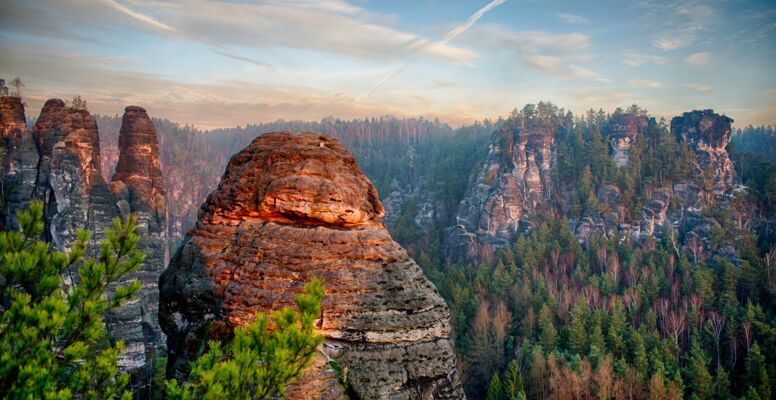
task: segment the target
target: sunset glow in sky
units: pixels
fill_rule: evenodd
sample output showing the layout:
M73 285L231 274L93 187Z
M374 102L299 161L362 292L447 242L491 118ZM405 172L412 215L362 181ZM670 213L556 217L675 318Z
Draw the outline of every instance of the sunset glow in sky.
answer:
M91 112L114 115L130 103L146 107L151 115L205 128L224 127L284 119L316 120L328 116L347 118L387 115L437 117L454 125L504 115L525 103L549 100L578 114L592 107L609 111L635 102L656 115L669 117L694 108L712 108L735 119L735 126L776 123L776 4L772 1L575 1L481 0L347 1L65 0L0 0L0 79L19 77L27 84L23 91L30 115L36 115L46 98L80 95L88 100Z

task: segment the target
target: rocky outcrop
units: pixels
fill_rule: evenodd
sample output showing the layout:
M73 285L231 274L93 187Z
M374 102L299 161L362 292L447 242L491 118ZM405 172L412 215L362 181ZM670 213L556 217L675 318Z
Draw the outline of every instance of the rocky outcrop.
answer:
M615 235L621 234L624 229L628 235L633 234L630 230L630 225L622 223L627 216L626 210L620 205L621 193L619 187L612 185L604 185L597 190L597 199L602 208L600 215L595 213L589 212L582 216L576 223L575 233L580 243L587 244L592 236L597 236L607 238L617 237Z
M668 211L672 194L671 188L660 188L655 190L651 200L642 208L641 215L640 233L645 236L650 237L655 236L656 231L660 228L665 227L668 219Z
M153 355L156 345L161 342L161 330L158 324L157 314L158 306L158 280L166 262L167 241L166 228L166 207L165 188L160 166L159 148L155 129L145 109L135 106L127 106L123 117L119 140L119 157L115 172L112 178L111 188L120 213L123 217L132 212L137 218L137 233L140 237L138 248L146 254L144 265L127 279L138 279L142 287L139 297L135 302L129 304L113 317L114 335L125 340L127 344L127 350L120 360L122 366L129 369L143 366ZM129 323L139 319L141 323Z
M462 259L479 260L490 258L497 249L508 245L521 228L527 222L526 217L545 199L550 188L550 169L554 154L555 126L550 123L537 122L526 126L501 129L493 134L484 164L460 204L456 218L456 224L448 233L447 253L451 260Z
M630 147L638 135L643 135L654 121L646 116L627 113L628 114L614 114L611 118L608 128L608 137L610 145L612 149L612 156L617 166L621 168L628 165Z
M730 138L732 118L714 113L713 110L695 110L691 112L685 112L682 116L674 117L671 122L671 130L679 142L685 140L694 151L696 159L695 170L696 175L702 182L698 182L712 195L718 197L730 192L733 187L734 171L732 162L725 148Z
M2 203L0 207L0 226L4 229L11 229L18 230L18 222L15 215L18 210L26 209L31 198L37 175L38 153L32 137L27 127L24 106L20 98L15 96L1 96L0 101L0 134L2 138L0 145L0 179L2 179Z
M168 375L186 374L187 363L201 352L203 341L253 319L256 314L292 305L295 297L312 277L323 278L326 288L319 328L326 340L315 363L289 391L290 398L336 398L343 395L333 374L324 362L327 356L348 369L349 388L360 398L426 399L431 398L462 398L451 341L448 309L443 299L402 247L392 240L382 221L385 212L374 187L358 168L354 158L333 138L320 134L279 132L261 135L242 151L233 156L217 189L209 195L197 222L171 260L160 280L160 321L169 341Z
M90 251L96 255L98 251L97 243L106 237L106 229L111 226L111 220L119 214L108 186L100 173L100 157L99 138L95 118L87 111L66 108L64 102L58 99L53 99L46 102L35 125L34 136L40 150L40 160L38 166L38 179L34 185L36 198L44 202L44 216L47 236L55 248L68 251L76 239L78 230L82 228L92 232Z

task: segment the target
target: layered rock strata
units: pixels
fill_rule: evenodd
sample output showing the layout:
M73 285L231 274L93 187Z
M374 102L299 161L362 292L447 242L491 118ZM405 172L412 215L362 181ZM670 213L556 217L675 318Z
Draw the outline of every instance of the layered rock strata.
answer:
M18 210L26 209L31 198L37 175L38 153L33 139L27 127L24 106L20 98L15 96L1 96L0 101L0 134L2 138L0 145L0 179L2 179L2 205L0 209L0 228L18 230L19 226L15 215Z
M449 311L443 299L402 247L392 240L382 221L385 212L374 187L358 168L355 159L333 138L320 134L279 132L261 135L242 151L233 156L217 189L210 194L200 213L200 219L174 255L160 280L160 321L169 341L168 376L187 374L187 363L198 355L207 337L221 337L238 325L251 321L256 314L292 305L295 297L312 277L324 279L326 290L318 329L326 340L313 366L288 390L291 398L340 398L343 394L325 360L329 357L348 369L349 389L360 398L422 399L464 397L455 371L455 357L450 339Z
M127 279L137 279L141 282L142 288L138 299L128 305L112 318L115 336L126 339L128 350L119 362L126 368L135 368L143 366L153 355L156 345L161 342L161 330L157 320L158 304L158 279L165 266L167 249L165 188L160 166L159 148L155 129L145 109L135 106L127 106L123 117L119 138L119 157L115 172L111 180L111 189L122 218L131 213L137 217L137 227L136 232L140 237L138 248L146 254L144 265Z
M490 258L497 249L508 245L525 224L525 217L534 210L545 199L550 188L550 170L554 155L555 127L551 124L538 123L527 127L501 129L493 134L484 164L459 206L455 226L448 231L448 256L453 260L464 258L472 260L480 260Z
M46 235L55 248L68 251L77 238L77 231L82 228L92 232L90 251L95 255L99 250L97 245L106 235L106 229L111 226L111 222L119 213L108 186L100 173L100 158L99 137L95 119L87 110L66 109L64 102L58 99L53 99L46 102L35 125L34 134L40 153L40 158L37 169L37 180L34 185L34 197L44 202L44 219L46 223Z
M711 110L685 112L682 116L674 117L671 122L671 131L679 141L686 141L694 152L696 157L695 172L702 182L700 182L709 194L718 197L731 192L733 187L734 171L732 163L726 150L726 146L730 139L732 119L726 116L717 114Z

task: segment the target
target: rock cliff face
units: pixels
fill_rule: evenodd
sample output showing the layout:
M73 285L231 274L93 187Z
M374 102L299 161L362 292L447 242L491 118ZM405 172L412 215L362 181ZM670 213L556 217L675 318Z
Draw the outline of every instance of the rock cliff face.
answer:
M632 114L616 114L612 116L609 126L608 138L613 152L613 157L616 165L621 168L627 166L629 157L629 152L631 145L635 140L638 135L643 135L654 121L644 116Z
M156 344L161 343L161 330L158 324L157 314L158 306L158 279L166 263L167 238L166 231L166 203L164 183L160 167L159 149L155 129L145 109L135 106L127 106L123 117L119 140L119 157L115 172L112 178L111 188L122 218L130 212L137 217L137 233L141 238L138 247L147 255L143 266L127 279L138 279L142 286L140 295L136 302L131 303L115 316L116 335L125 338L128 350L120 361L127 368L141 367L152 356ZM139 318L141 323L129 324Z
M19 229L15 214L17 210L27 208L31 197L37 175L38 152L32 137L27 127L23 104L21 98L13 96L1 96L0 101L0 134L2 138L0 145L0 177L2 181L2 205L0 215L0 226L4 229Z
M469 188L459 207L455 225L448 234L448 256L453 260L463 257L474 260L479 260L491 257L496 249L507 245L525 222L525 217L536 208L538 204L544 200L550 187L550 169L554 154L555 129L554 125L538 123L529 127L507 128L495 132L491 139L487 156L482 168Z
M291 398L337 398L343 396L333 375L323 362L328 356L348 368L350 388L361 398L426 399L463 397L455 368L447 306L417 265L391 237L382 223L384 210L374 187L358 168L354 159L337 140L318 133L264 133L231 159L220 184L203 205L199 221L184 240L160 280L160 321L169 341L168 375L186 374L187 362L197 355L205 339L251 320L255 314L291 305L306 281L317 276L325 281L326 291L319 327L326 340L313 367L288 391Z
M67 251L76 240L77 229L83 228L92 232L92 243L91 250L95 255L98 251L96 244L105 237L106 228L110 226L111 220L119 214L108 186L100 173L100 157L99 138L95 119L88 111L67 109L60 99L53 99L46 102L42 110L34 130L34 136L40 152L37 181L34 185L36 198L44 202L44 214L47 236L55 248Z
M728 193L732 190L734 173L733 165L725 148L730 138L732 119L715 113L711 110L694 110L672 119L671 130L679 141L686 141L694 151L697 159L696 171L697 177L706 177L709 181L707 186L713 196L719 196Z

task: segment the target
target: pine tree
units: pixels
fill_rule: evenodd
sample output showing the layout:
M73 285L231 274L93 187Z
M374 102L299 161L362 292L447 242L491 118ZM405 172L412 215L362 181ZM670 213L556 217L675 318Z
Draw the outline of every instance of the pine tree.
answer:
M649 398L655 400L666 400L666 388L664 382L662 371L658 371L652 375L648 386Z
M513 359L509 364L505 374L504 390L505 398L508 400L517 400L525 398L524 385L523 379L517 359Z
M750 387L755 388L761 399L771 399L771 390L769 377L765 361L765 357L761 352L759 344L756 341L752 346L747 356L746 365L747 373L746 377Z
M140 286L138 281L108 291L123 276L139 268L145 256L136 249L139 239L134 233L136 219L131 216L122 224L118 218L113 221L113 228L107 230L107 237L100 245L99 259L84 259L89 236L86 231L80 230L71 251L66 253L51 251L49 244L38 240L43 231L42 206L40 202L32 201L28 211L16 213L22 232L0 232L0 289L5 305L0 314L0 390L6 399L69 398L100 399L131 398L131 393L124 391L129 379L126 374L118 374L117 360L124 344L120 341L112 345L104 324L104 315L118 308L137 293ZM76 268L79 279L68 291L63 290L62 273Z
M714 389L711 375L708 370L708 363L706 354L701 347L697 337L693 337L692 342L690 356L690 363L688 367L688 371L691 393L696 396L701 400L710 399Z
M602 323L603 315L599 312L593 314L590 330L589 339L590 354L601 354L606 351L605 342L602 329Z
M586 321L588 317L588 311L587 306L581 298L577 303L572 311L571 320L571 324L569 334L569 350L574 354L578 354L583 355L587 353L587 332Z
M502 396L503 390L502 385L497 372L493 374L488 387L486 396L486 400L502 400Z
M725 400L732 398L730 391L730 379L728 374L725 369L718 369L714 384L714 399Z
M540 342L544 348L550 351L555 348L557 332L553 323L549 307L545 304L541 309L538 322L540 331Z
M323 341L323 337L315 332L315 321L321 314L321 303L325 290L319 280L313 280L305 285L304 293L296 297L297 311L287 307L270 315L260 314L249 325L236 328L234 339L225 345L216 341L208 341L208 351L193 363L188 381L181 387L175 379L167 382L168 399L225 399L236 400L284 397L286 385L300 376L313 357L317 348Z
M624 307L620 301L617 301L613 306L611 312L610 320L607 332L607 341L609 348L615 355L620 356L624 354L625 350L625 343L624 334L626 323L626 319Z
M649 368L648 358L643 338L636 330L631 331L630 338L632 351L633 363L634 367L639 375L645 379L648 375L648 366Z

